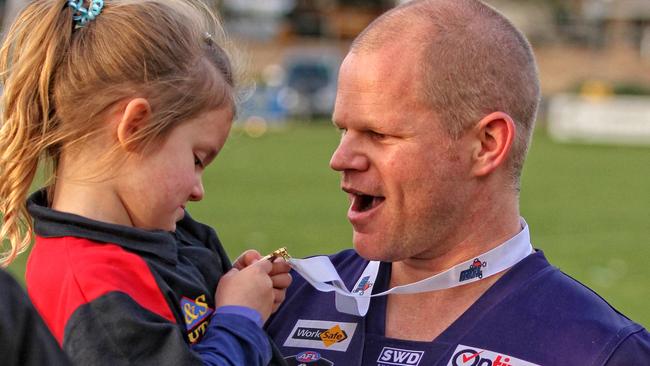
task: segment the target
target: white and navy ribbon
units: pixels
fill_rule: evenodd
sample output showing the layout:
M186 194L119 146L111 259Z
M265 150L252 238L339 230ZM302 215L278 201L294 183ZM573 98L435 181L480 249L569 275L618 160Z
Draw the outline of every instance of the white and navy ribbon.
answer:
M288 262L294 270L316 289L322 292L335 292L336 309L340 312L360 316L365 316L368 310L371 298L391 294L411 294L446 289L472 283L509 269L534 251L530 241L530 237L527 224L521 218L522 230L512 238L497 247L435 275L413 283L394 287L381 293L372 294L372 285L376 282L380 261L370 261L356 283L352 291L347 289L336 269L327 256L319 256L303 259L290 258Z

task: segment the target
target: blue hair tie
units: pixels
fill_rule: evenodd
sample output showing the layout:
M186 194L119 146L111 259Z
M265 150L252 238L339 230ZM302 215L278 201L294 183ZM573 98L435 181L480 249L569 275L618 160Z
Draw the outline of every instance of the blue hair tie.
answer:
M76 28L84 27L87 23L95 19L101 12L103 8L104 4L104 0L92 0L88 8L83 7L83 0L68 0L68 6L73 9L73 19L76 23Z

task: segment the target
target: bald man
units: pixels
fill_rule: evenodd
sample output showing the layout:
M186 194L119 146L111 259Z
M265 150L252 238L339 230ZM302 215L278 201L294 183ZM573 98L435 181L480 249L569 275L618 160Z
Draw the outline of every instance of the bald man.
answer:
M343 134L330 162L331 168L342 173L341 187L352 201L347 216L353 227L354 248L329 257L354 296L391 291L386 296L372 297L367 313L352 311L337 312L334 292L319 292L296 273L283 305L266 326L291 365L437 365L506 366L535 365L650 365L650 333L622 315L592 291L550 265L541 251L532 249L528 226L519 213L519 181L539 105L540 89L535 60L528 41L510 22L495 10L477 0L429 0L409 2L381 16L356 39L341 67L333 121Z

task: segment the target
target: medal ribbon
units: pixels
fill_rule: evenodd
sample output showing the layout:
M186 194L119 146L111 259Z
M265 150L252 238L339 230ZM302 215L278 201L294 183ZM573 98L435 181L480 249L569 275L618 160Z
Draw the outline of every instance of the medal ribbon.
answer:
M411 294L446 289L472 283L509 269L534 251L530 241L528 226L525 221L521 219L522 230L512 238L491 250L428 278L409 284L394 287L381 293L371 294L379 269L380 261L370 261L355 285L352 291L348 290L328 256L319 256L303 259L290 258L289 263L293 269L315 288L322 292L335 292L336 309L340 312L358 316L365 316L368 310L371 297L384 296L390 294Z

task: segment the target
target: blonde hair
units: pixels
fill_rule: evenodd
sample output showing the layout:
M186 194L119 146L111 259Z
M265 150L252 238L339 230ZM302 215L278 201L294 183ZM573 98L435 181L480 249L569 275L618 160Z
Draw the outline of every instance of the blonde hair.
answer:
M128 142L143 148L164 137L174 126L203 112L226 106L234 106L234 77L229 56L225 49L226 39L217 17L207 6L198 1L166 0L107 0L100 15L84 27L76 29L67 0L37 0L30 3L10 28L0 53L0 79L3 88L0 136L0 212L3 216L0 231L0 240L8 239L10 248L2 253L0 262L4 267L28 247L32 237L32 222L26 208L26 198L40 162L47 163L46 177L50 186L54 185L56 171L61 152L65 148L93 136L102 130L102 116L120 101L135 97L145 97L151 105L152 115L151 122Z

